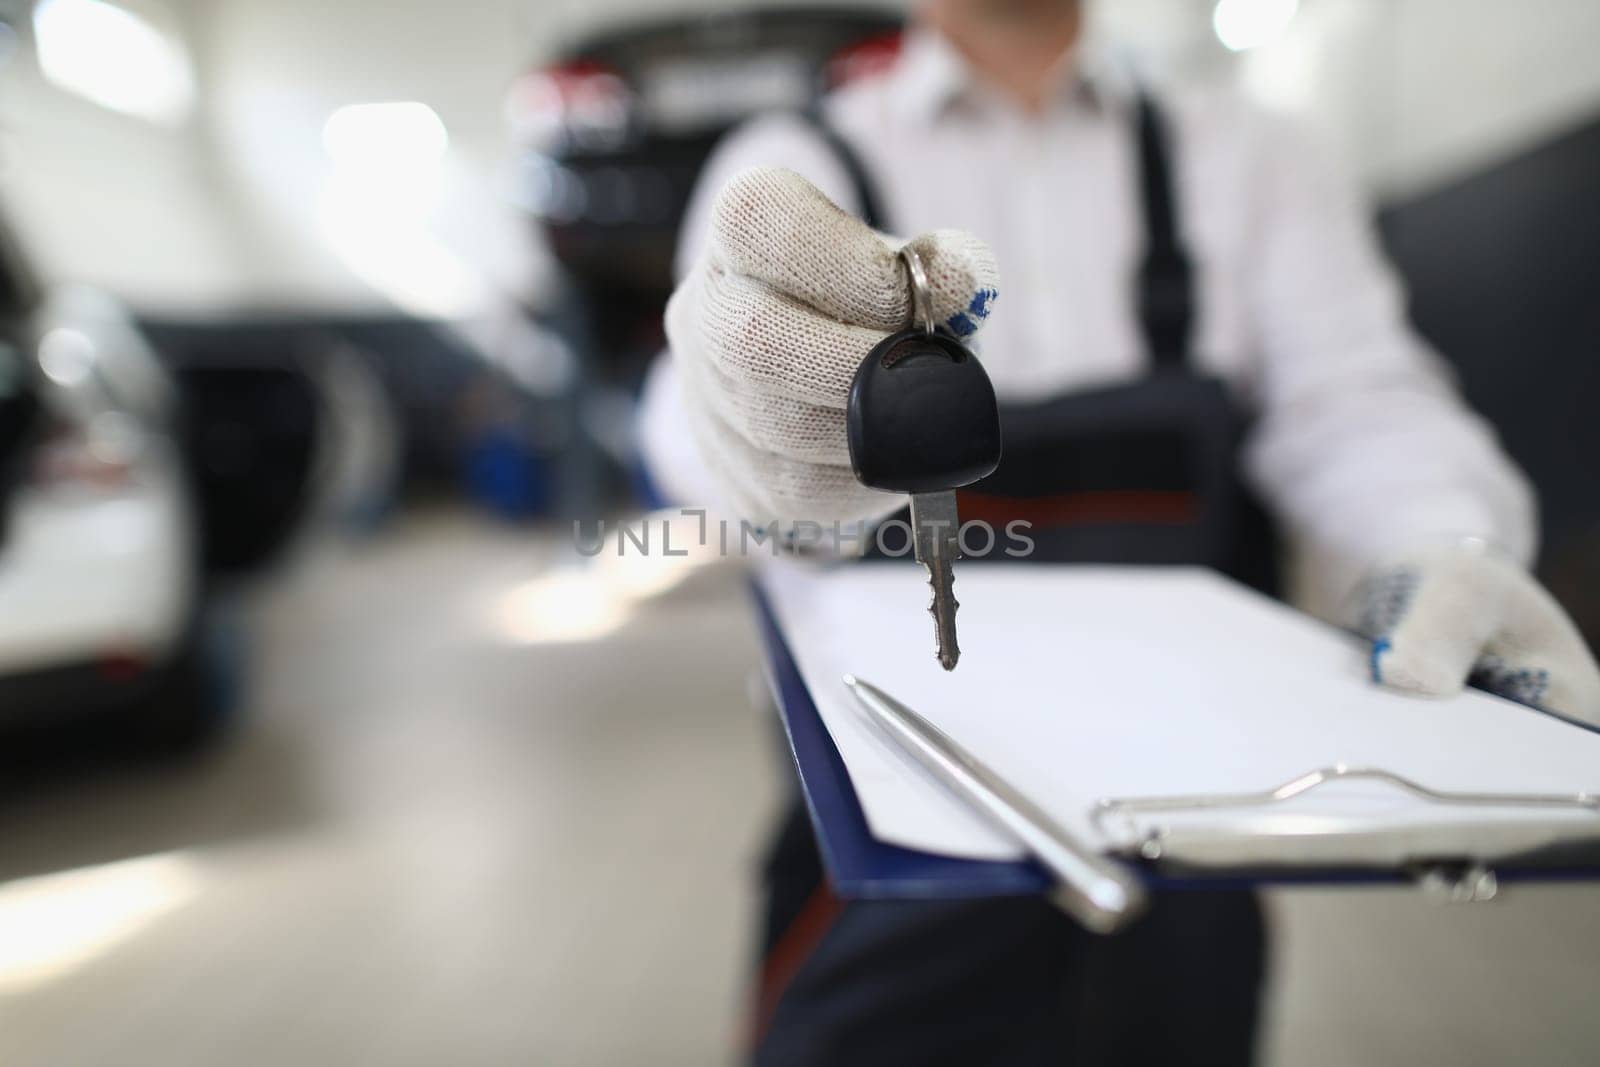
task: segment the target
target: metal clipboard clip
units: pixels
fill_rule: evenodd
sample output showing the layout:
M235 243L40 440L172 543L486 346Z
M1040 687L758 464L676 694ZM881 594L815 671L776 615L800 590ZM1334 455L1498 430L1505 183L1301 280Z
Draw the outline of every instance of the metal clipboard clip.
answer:
M1497 893L1497 880L1489 863L1515 858L1520 861L1563 848L1600 845L1600 795L1590 793L1556 794L1443 791L1381 768L1338 765L1318 768L1265 791L1100 799L1090 813L1096 829L1121 853L1182 868L1285 869L1316 867L1390 868L1409 872L1420 884L1455 900L1489 900ZM1439 823L1400 819L1376 822L1355 817L1269 812L1247 821L1208 825L1191 817L1209 812L1271 809L1338 781L1377 782L1430 805L1504 812L1510 809L1544 813L1544 817Z

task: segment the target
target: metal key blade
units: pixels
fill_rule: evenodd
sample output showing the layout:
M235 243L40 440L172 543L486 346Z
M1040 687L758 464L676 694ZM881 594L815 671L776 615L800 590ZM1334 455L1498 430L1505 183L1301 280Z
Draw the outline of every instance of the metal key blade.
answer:
M924 565L928 573L932 596L929 612L934 617L938 660L945 670L953 670L960 657L955 618L958 604L953 591L954 574L953 565L959 554L959 519L954 491L912 494L910 498L910 518L916 559Z

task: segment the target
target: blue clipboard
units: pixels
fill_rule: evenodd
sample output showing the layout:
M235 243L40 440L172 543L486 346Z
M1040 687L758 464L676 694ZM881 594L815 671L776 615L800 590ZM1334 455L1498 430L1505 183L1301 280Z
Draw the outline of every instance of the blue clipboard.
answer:
M1052 882L1044 869L1031 861L982 861L930 853L882 842L873 835L841 757L802 678L766 596L756 581L750 583L770 682L821 856L834 892L847 899L961 899L1042 894L1049 890ZM1279 885L1406 884L1414 880L1410 873L1389 869L1358 868L1169 874L1142 863L1136 869L1152 890L1183 889L1225 890ZM1500 882L1588 881L1600 878L1600 866L1587 860L1574 863L1531 866L1497 865L1493 871Z
M963 859L919 851L881 842L873 836L842 759L825 726L783 638L765 594L755 582L751 584L770 680L820 851L834 891L845 898L960 898L1031 895L1047 892L1051 882L1043 869L1030 861L995 862Z

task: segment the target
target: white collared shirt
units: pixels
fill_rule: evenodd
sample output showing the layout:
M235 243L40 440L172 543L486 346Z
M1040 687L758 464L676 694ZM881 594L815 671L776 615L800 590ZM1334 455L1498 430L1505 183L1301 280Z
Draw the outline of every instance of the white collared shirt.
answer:
M1258 420L1246 450L1246 473L1301 543L1344 569L1365 566L1429 540L1473 536L1495 541L1523 560L1532 553L1534 533L1530 492L1483 422L1461 406L1438 362L1405 324L1400 292L1372 240L1365 212L1344 181L1292 130L1225 93L1156 91L1172 132L1180 225L1198 271L1194 361L1227 379ZM1001 399L1024 399L1138 378L1148 366L1133 308L1133 272L1144 243L1137 191L1131 79L1101 58L1088 59L1043 112L1030 115L975 81L951 46L930 31L913 32L892 70L839 91L825 101L826 117L857 151L877 185L892 231L903 238L941 227L969 230L990 244L1000 268L1000 296L977 344ZM853 185L838 158L803 119L780 116L755 121L728 138L707 162L680 237L680 275L701 251L714 194L735 172L754 165L781 165L797 171L846 208L858 209ZM665 364L648 392L643 433L651 465L669 486L703 486Z

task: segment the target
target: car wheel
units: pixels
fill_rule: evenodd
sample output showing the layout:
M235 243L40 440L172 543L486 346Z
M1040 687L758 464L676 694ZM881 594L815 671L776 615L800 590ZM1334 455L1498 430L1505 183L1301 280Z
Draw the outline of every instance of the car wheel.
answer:
M159 757L181 755L202 750L220 738L229 722L233 700L229 664L218 639L199 625L164 669L151 691L142 698L134 713L125 720L132 730L132 745L138 752Z

